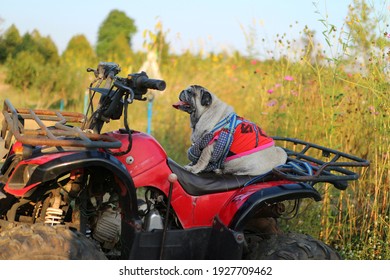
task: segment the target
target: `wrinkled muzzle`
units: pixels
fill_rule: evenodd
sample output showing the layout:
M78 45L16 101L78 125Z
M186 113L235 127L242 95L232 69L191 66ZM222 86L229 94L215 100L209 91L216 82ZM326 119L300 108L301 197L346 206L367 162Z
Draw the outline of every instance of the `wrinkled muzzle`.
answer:
M172 105L175 109L178 109L182 111L186 112L190 114L195 111L195 109L190 102L191 102L191 98L188 95L188 91L184 90L179 95L179 101Z

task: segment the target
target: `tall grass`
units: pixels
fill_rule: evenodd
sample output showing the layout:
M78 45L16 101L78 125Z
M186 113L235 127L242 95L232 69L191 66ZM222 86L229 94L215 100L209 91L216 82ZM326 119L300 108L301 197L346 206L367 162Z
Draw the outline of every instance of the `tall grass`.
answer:
M346 191L340 191L328 184L316 185L323 197L322 203L307 202L303 204L302 211L295 220L282 222L282 226L287 230L301 231L315 236L336 247L346 259L390 259L389 240L390 207L389 156L390 145L389 138L389 85L384 74L374 64L370 66L368 73L349 71L342 61L338 62L337 67L309 62L310 58L303 55L300 61L292 61L287 58L260 61L242 58L238 55L212 54L205 58L189 56L172 58L171 67L162 73L168 84L167 91L155 99L154 135L167 150L169 156L181 163L186 163L186 150L189 145L189 136L190 132L188 116L171 108L171 104L177 100L178 93L189 84L201 84L216 94L224 101L234 106L238 114L249 118L259 124L271 135L295 137L343 151L370 160L371 164L369 168L361 170L361 177L357 182L352 182Z

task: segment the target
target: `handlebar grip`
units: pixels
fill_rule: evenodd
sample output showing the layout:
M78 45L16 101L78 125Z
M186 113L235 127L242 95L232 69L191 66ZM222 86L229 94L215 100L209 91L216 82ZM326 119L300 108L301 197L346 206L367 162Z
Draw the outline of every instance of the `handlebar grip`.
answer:
M166 86L166 82L164 80L152 79L147 79L149 80L145 82L145 84L147 88L161 91L165 90Z
M161 91L165 90L166 86L166 82L164 80L154 79L150 79L146 77L148 76L141 76L136 79L136 87L152 89Z

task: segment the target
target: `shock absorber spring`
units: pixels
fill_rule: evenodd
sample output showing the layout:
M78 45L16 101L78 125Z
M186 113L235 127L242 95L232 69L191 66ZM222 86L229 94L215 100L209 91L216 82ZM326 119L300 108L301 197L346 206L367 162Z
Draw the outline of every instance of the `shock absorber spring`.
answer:
M61 223L62 222L63 214L63 210L58 208L49 207L48 209L47 207L45 218L45 224L49 224L53 226Z

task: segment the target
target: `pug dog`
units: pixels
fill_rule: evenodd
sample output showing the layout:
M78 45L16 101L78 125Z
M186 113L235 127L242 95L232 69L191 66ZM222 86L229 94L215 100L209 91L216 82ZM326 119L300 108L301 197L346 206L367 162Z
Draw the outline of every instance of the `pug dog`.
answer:
M188 149L188 158L192 162L184 167L193 173L208 172L213 172L226 174L245 175L255 176L264 174L270 171L275 167L286 163L287 155L285 151L280 147L275 146L273 139L267 136L263 130L255 124L237 115L232 107L219 99L216 95L199 85L191 85L179 94L179 102L173 104L173 107L189 114L192 132L191 137L192 146Z

